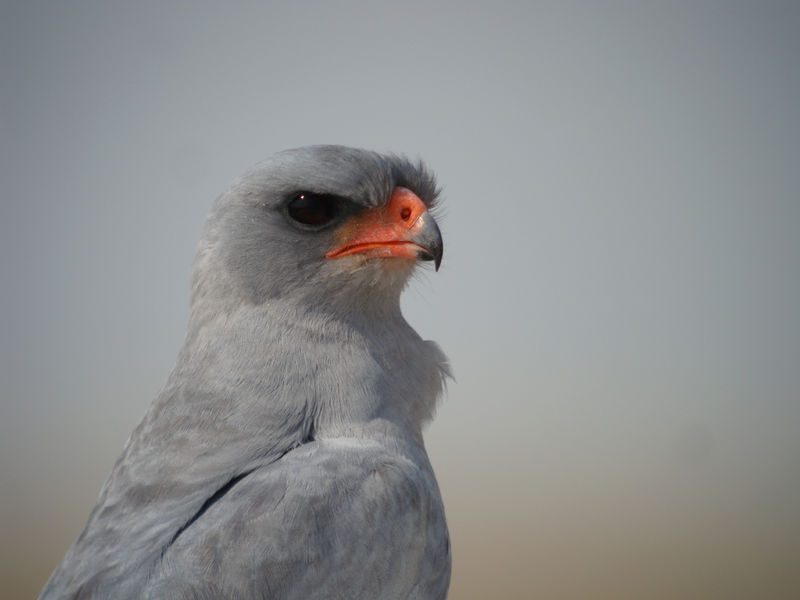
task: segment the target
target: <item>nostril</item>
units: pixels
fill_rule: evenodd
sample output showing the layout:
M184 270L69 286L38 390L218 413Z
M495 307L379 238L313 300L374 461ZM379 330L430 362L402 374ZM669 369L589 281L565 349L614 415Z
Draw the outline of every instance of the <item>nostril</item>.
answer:
M401 209L400 215L402 220L404 221L408 221L411 216L412 212L410 208L406 207L405 207Z

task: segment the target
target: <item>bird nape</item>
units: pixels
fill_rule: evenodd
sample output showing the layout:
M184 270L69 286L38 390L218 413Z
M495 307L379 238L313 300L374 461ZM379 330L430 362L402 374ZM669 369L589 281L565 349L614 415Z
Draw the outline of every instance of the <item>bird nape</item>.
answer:
M450 575L450 545L440 493L423 444L421 428L431 417L449 371L445 357L436 344L422 339L403 319L398 300L418 261L432 261L437 270L442 258L442 236L430 211L438 194L433 175L421 164L396 156L337 146L315 146L281 152L241 177L213 203L194 263L188 331L173 372L124 447L83 530L41 592L39 598L260 598L438 599L446 596Z

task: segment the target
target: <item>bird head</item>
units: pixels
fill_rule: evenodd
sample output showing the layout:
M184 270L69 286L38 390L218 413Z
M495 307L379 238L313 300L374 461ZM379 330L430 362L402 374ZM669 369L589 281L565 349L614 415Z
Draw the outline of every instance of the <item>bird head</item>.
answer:
M195 266L192 304L208 301L245 302L258 305L276 299L318 304L322 297L330 310L363 312L382 306L397 305L402 290L419 261L431 261L437 270L442 258L442 238L436 222L430 212L438 195L434 178L421 163L413 163L404 158L339 146L313 146L281 152L244 175L216 200L208 219Z

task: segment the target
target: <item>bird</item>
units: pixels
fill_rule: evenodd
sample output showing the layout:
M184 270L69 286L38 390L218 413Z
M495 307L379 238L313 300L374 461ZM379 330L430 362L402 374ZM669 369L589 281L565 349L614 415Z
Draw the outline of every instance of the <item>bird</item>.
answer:
M434 217L440 192L433 174L422 161L345 146L319 145L281 151L246 172L215 200L207 217L192 271L189 318L185 340L166 383L130 436L104 484L86 524L37 598L44 599L214 599L441 599L447 596L451 569L450 540L440 491L424 444L422 429L431 420L451 374L448 360L436 342L425 340L407 323L400 309L400 294L422 263L432 263L438 272L443 253L442 235Z

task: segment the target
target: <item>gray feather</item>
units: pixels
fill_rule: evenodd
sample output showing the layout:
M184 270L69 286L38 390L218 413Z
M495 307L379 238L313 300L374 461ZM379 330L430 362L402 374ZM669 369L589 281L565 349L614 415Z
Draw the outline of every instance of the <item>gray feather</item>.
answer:
M291 226L284 211L287 196L300 191L334 194L366 208L384 205L395 186L409 187L430 207L437 196L436 183L424 167L401 158L335 146L320 146L282 152L238 180L213 205L198 251L192 282L190 319L185 343L166 385L131 436L103 488L85 528L45 586L39 598L445 598L450 572L449 542L440 495L422 443L421 428L431 417L448 371L444 355L434 343L422 340L400 315L399 298L414 265L388 268L383 260L324 260L336 229L310 232Z

